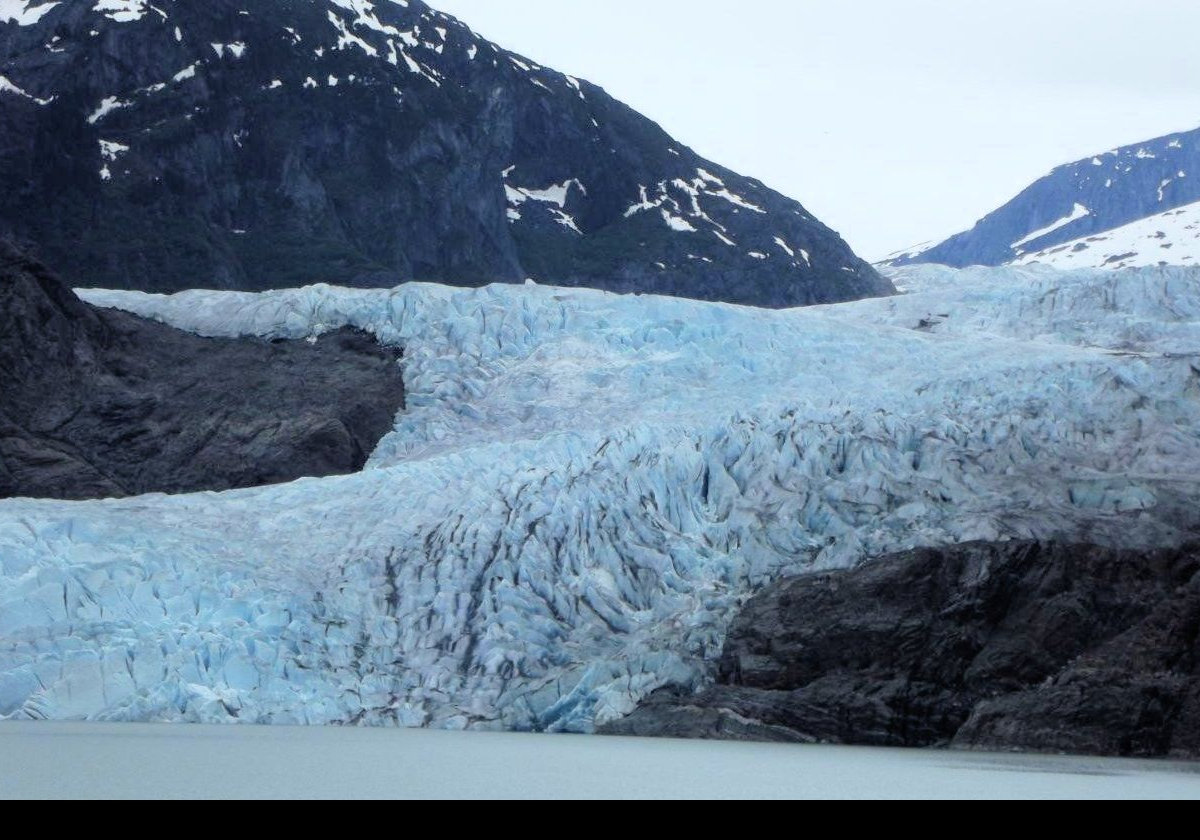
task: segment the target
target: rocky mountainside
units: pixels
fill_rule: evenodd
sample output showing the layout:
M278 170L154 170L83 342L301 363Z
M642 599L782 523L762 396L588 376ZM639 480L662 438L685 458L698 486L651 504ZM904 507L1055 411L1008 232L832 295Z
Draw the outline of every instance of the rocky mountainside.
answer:
M387 287L412 278L464 285L526 280L772 306L824 303L891 293L891 286L799 204L702 158L594 85L548 69L479 38L465 25L415 0L207 0L203 3L180 0L7 0L0 9L0 226L27 244L72 284L157 291L203 288L255 290L322 283Z
M206 339L122 312L96 309L80 300L44 268L4 243L0 245L0 498L23 496L75 499L236 488L356 471L393 424L404 397L397 352L354 330L335 331L313 342L270 342L255 338Z
M721 659L718 684L695 695L664 691L652 696L630 717L607 727L612 733L831 742L896 746L927 746L1200 758L1200 550L1120 551L1090 546L1013 542L918 550L873 561L853 570L808 575L773 585L753 598L734 622Z
M1113 150L1057 168L968 230L932 247L915 249L889 260L894 264L937 263L958 267L1039 262L1070 268L1117 268L1161 265L1200 265L1200 129Z

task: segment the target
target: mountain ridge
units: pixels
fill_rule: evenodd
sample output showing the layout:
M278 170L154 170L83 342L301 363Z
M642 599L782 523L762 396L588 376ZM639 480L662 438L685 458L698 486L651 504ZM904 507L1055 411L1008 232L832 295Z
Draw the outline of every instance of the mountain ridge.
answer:
M0 205L0 227L29 245L73 284L168 292L195 287L258 290L324 282L353 286L390 286L412 279L471 285L525 280L771 306L832 302L891 293L892 287L799 204L697 155L658 126L588 82L553 71L481 39L464 24L417 1L269 0L248 11L230 0L207 3L75 0L44 7L13 1L0 10L0 97L0 177L14 187Z

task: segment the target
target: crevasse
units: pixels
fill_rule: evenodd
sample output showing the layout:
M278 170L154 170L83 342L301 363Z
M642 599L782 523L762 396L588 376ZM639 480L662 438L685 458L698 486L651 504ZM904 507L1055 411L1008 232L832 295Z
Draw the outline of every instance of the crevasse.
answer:
M952 271L921 266L896 273L903 297L786 312L534 286L468 290L413 284L390 290L305 289L256 294L191 292L169 297L91 290L83 296L203 333L302 338L349 323L404 348L409 405L362 474L231 493L84 503L0 501L0 717L332 723L588 731L665 684L702 684L736 607L757 587L784 574L843 565L889 550L963 540L1050 537L1142 544L1176 542L1200 523L1200 271L1172 269L1063 273L1041 268Z

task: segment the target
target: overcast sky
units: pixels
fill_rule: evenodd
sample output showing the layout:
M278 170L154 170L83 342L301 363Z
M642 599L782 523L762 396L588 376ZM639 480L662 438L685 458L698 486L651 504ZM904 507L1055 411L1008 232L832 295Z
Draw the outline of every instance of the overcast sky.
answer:
M1107 149L1200 125L1200 1L1192 0L672 0L430 0L435 7L459 17L481 35L550 67L589 79L661 124L669 133L701 154L798 199L869 259L962 230L1055 166Z

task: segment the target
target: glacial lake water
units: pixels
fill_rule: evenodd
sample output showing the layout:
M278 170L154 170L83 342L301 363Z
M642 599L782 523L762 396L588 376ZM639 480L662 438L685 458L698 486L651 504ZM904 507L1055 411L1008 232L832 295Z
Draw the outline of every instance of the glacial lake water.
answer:
M372 729L227 727L74 723L0 723L0 798L295 798L836 798L1200 798L1200 764L1061 757L783 745Z

